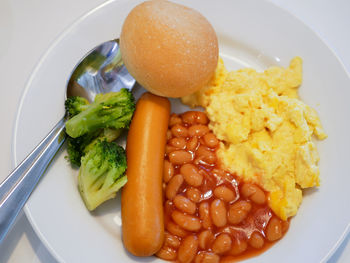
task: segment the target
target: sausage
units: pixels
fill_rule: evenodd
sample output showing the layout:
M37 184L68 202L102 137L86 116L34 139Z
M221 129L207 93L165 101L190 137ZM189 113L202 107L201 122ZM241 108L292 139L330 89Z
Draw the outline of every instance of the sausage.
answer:
M123 187L121 201L123 242L126 249L135 256L149 256L154 254L161 248L164 238L164 221L162 191L162 186L163 166L167 132L170 113L170 101L166 98L157 96L150 93L144 93L137 103L135 112L130 127L127 139L126 149L127 159L127 173L128 183Z

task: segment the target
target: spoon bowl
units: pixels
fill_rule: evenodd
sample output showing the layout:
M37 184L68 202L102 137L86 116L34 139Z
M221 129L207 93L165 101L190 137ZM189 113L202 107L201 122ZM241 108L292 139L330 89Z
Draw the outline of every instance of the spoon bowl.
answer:
M0 183L0 244L5 237L19 213L55 155L65 141L66 135L64 130L65 126L65 115L49 133L29 155L8 175L4 181ZM136 82L126 69L122 61L120 52L118 39L102 43L90 51L81 59L73 70L67 82L66 98L73 96L81 96L92 102L97 94L118 91L122 88L131 90Z
M73 96L80 96L85 98L92 102L97 94L118 91L122 88L126 88L130 90L134 85L136 81L129 73L123 63L122 60L119 47L119 39L108 41L101 44L86 54L73 70L72 74L68 81L67 86L66 98Z

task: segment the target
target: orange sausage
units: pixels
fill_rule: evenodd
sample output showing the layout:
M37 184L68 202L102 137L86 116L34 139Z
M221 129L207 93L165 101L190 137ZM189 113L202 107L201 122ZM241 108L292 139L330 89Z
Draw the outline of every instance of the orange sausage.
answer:
M127 184L123 187L121 204L123 240L125 248L134 255L139 256L149 256L154 254L161 248L164 238L164 222L162 194L162 174L166 141L166 136L170 112L170 101L166 98L157 96L150 93L144 93L137 103L135 112L130 127L128 135L126 148L127 160L127 176L128 180Z

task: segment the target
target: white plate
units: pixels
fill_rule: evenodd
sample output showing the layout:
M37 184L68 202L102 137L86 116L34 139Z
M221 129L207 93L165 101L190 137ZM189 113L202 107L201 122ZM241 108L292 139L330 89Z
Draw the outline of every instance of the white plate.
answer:
M293 16L268 2L258 0L248 1L241 0L233 1L229 0L215 1L193 0L185 4L194 7L208 18L216 30L219 38L221 54L229 70L248 65L261 70L272 65L287 66L291 58L299 54L304 60L304 79L300 94L304 101L317 109L329 138L318 144L321 158L321 187L317 190L308 191L297 215L293 220L288 234L272 248L257 258L248 259L248 262L280 262L282 257L284 262L319 262L328 258L346 235L350 218L350 211L348 207L350 178L348 169L350 142L348 133L349 127L348 121L350 90L350 80L339 60L321 40L318 36ZM156 258L135 258L126 252L121 241L120 197L107 203L95 212L90 214L83 205L76 186L76 173L63 157L66 155L64 147L55 159L25 207L26 214L39 237L56 259L62 262L113 262L156 261ZM129 1L123 0L108 2L86 14L65 31L45 54L34 71L27 85L19 107L13 143L15 164L19 163L64 114L64 96L67 79L76 63L91 48L104 41L118 37L123 20L133 6L140 1Z

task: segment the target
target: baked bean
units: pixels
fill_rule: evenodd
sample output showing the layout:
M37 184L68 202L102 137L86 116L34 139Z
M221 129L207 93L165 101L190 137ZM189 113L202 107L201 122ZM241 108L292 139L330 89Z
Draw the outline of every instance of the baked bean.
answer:
M186 192L186 194L187 198L191 200L193 202L198 203L201 199L201 192L196 188L190 187Z
M198 144L198 138L196 137L192 137L187 141L186 148L189 152L190 151L194 152L197 148Z
M228 221L232 224L238 224L242 222L248 215L252 207L250 203L246 201L240 200L242 201L237 201L237 202L229 206L229 210L227 215Z
M174 174L174 168L172 164L167 160L164 161L163 170L163 178L164 182L168 183L173 176Z
M233 256L238 255L242 253L247 249L248 245L246 241L242 239L234 239L234 242L233 240L231 248L228 254L235 255Z
M253 184L248 183L244 183L241 189L241 191L242 195L247 198L258 204L264 204L266 200L265 193L257 186Z
M236 197L235 192L232 191L232 190L225 186L219 186L215 188L213 194L214 192L214 196L225 201L225 202L229 202L233 201Z
M198 248L198 239L197 237L193 235L189 235L183 240L178 250L178 257L177 259L182 263L187 263L192 262L196 255Z
M254 248L259 249L263 247L264 245L264 238L260 233L255 231L255 232L252 233L248 241L249 245Z
M199 137L203 136L209 132L209 128L207 126L199 124L197 124L190 126L188 129L188 135L191 136L199 136Z
M189 231L197 231L201 228L201 224L200 220L196 217L189 215L187 215L175 210L175 211L172 212L171 216L174 222L180 226L182 228Z
M179 116L175 114L171 114L169 121L169 125L170 127L175 125L178 124L182 124L182 120Z
M171 139L170 139L168 143L170 144L168 145L175 147L179 149L185 149L186 147L186 142L185 138L181 137L175 137Z
M176 137L187 137L188 135L188 131L186 127L182 125L179 124L175 124L175 125L171 127L171 131L173 136Z
M197 112L196 117L196 123L205 125L208 124L209 121L205 113L203 112L197 111L196 114Z
M282 233L284 233L288 231L289 227L289 221L283 221L281 222L282 224Z
M201 185L203 180L203 176L200 174L198 169L195 165L191 164L185 164L181 166L180 171L180 172L183 176L187 184L191 185L192 186L196 186L196 187Z
M168 156L171 152L178 150L179 149L173 146L167 145L165 147L165 152Z
M208 229L212 226L212 222L210 217L209 204L206 202L201 202L199 206L199 215L202 222L202 224L203 228Z
M222 200L218 199L216 199L211 203L210 210L211 218L213 222L214 225L218 227L222 227L226 225L227 221L226 213L227 213L226 209L225 204Z
M166 133L167 140L168 140L172 138L172 134L170 130L167 130L167 135Z
M165 237L164 244L163 246L175 248L178 248L180 245L180 240L175 236L167 232L165 232Z
M197 149L195 153L196 158L197 158L205 162L205 163L212 164L216 163L217 159L216 155L206 147L201 145L197 148Z
M232 241L229 235L225 233L218 235L215 240L212 247L213 252L217 254L222 254L230 250L231 248Z
M282 236L282 225L281 220L275 217L272 217L269 222L267 226L265 231L266 237L269 241L274 241L280 239Z
M181 116L184 123L191 124L204 124L204 125L208 123L208 119L205 113L198 111L190 111L183 113Z
M192 154L184 150L175 150L177 151L173 151L168 155L169 157L170 162L176 165L179 165L191 162L192 160Z
M177 256L176 250L174 248L166 247L162 247L156 254L156 256L162 259L167 260L175 260Z
M208 133L204 135L203 138L205 145L209 147L210 148L214 148L218 146L219 142L215 135L212 133Z
M178 175L173 176L170 180L166 187L165 192L166 198L170 200L172 200L176 195L184 180L182 175L180 174L176 174Z
M213 253L209 252L205 252L203 253L197 254L196 258L195 259L195 263L219 263L220 261L220 257L217 255Z
M166 230L172 234L177 236L180 237L184 237L188 235L188 232L180 227L180 226L176 224L171 221L168 221L166 225Z
M173 202L176 208L183 212L190 214L194 214L196 210L196 204L191 201L185 197L181 195L177 195L174 199Z
M196 111L188 111L184 113L181 116L183 122L187 124L191 124L191 125L196 123Z
M267 204L267 196L261 187L252 183L241 183L234 175L219 168L216 152L220 142L207 126L209 120L204 112L191 111L180 115L172 114L169 121L169 128L167 134L166 154L163 168L164 214L165 230L163 247L157 252L157 256L170 261L183 262L210 263L229 262L246 253L249 245L248 255L252 248L265 250L265 242L279 240L288 229L289 222L281 221L271 210Z
M210 248L215 239L215 238L211 230L205 230L201 232L198 237L199 242L199 246L202 250L206 250L206 249Z

